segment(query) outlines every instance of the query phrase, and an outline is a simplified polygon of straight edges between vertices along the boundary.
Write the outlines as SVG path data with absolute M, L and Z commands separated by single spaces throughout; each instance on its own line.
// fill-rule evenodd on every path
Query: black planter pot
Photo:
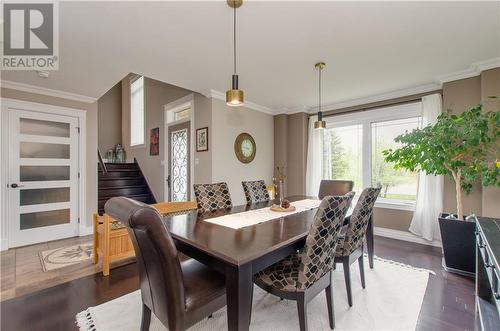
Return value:
M 442 241 L 444 258 L 443 262 L 443 266 L 446 271 L 468 276 L 475 277 L 476 243 L 475 235 L 476 225 L 475 221 L 451 219 L 445 218 L 450 214 L 442 213 L 439 218 L 439 223 Z

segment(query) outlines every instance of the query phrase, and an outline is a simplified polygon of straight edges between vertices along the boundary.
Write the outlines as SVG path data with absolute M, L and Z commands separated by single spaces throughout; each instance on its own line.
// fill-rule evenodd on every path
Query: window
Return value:
M 420 117 L 413 117 L 405 119 L 384 121 L 371 123 L 371 133 L 372 137 L 371 142 L 372 146 L 371 153 L 372 162 L 371 163 L 371 182 L 372 186 L 381 187 L 380 198 L 415 201 L 417 192 L 417 174 L 402 170 L 396 170 L 391 163 L 385 162 L 382 151 L 390 148 L 394 149 L 400 147 L 393 139 L 406 132 L 419 127 L 420 121 Z
M 131 82 L 131 98 L 130 121 L 130 146 L 137 146 L 144 145 L 145 138 L 144 103 L 144 78 L 142 76 Z
M 416 199 L 418 179 L 418 174 L 394 169 L 392 164 L 385 162 L 382 151 L 391 148 L 397 148 L 398 144 L 394 140 L 397 136 L 420 126 L 421 120 L 421 105 L 420 102 L 413 104 L 391 107 L 351 114 L 334 116 L 327 118 L 327 128 L 324 132 L 323 159 L 323 179 L 341 179 L 355 181 L 354 190 L 358 195 L 364 187 L 373 186 L 381 186 L 382 190 L 377 204 L 384 204 L 384 207 L 393 207 L 407 209 L 413 206 Z
M 174 121 L 183 120 L 181 119 L 189 118 L 190 116 L 190 108 L 191 110 L 190 104 L 188 107 L 174 112 Z

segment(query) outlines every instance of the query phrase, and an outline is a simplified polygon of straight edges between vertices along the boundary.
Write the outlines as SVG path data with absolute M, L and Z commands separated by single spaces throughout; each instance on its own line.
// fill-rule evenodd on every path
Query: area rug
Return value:
M 39 252 L 39 255 L 43 270 L 45 272 L 61 268 L 83 262 L 91 259 L 93 250 L 93 245 L 90 241 L 90 243 L 86 243 L 53 249 Z
M 334 297 L 336 325 L 335 330 L 414 330 L 416 325 L 431 271 L 417 268 L 376 257 L 374 270 L 365 266 L 366 290 L 361 288 L 357 263 L 351 266 L 353 303 L 353 307 L 348 307 L 343 272 L 340 266 L 335 272 L 335 288 Z M 136 331 L 140 329 L 142 306 L 140 292 L 136 291 L 111 301 L 91 308 L 77 314 L 76 321 L 80 331 Z M 279 330 L 286 331 L 299 330 L 296 302 L 280 299 L 255 287 L 253 301 L 252 319 L 250 329 L 256 331 Z M 325 294 L 320 294 L 308 304 L 308 324 L 310 330 L 330 330 Z M 189 329 L 194 331 L 227 330 L 227 322 L 226 307 L 213 314 L 213 318 L 203 320 Z M 164 331 L 168 330 L 153 316 L 150 331 Z

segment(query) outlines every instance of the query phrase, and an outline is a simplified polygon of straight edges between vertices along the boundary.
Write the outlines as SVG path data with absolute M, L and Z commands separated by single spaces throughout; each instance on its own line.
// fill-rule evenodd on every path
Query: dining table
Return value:
M 292 214 L 282 215 L 276 211 L 276 218 L 263 222 L 235 229 L 227 226 L 212 223 L 210 219 L 266 208 L 268 209 L 279 201 L 273 201 L 236 206 L 211 212 L 200 213 L 194 212 L 182 215 L 166 216 L 163 219 L 179 251 L 186 255 L 191 257 L 225 275 L 227 308 L 228 330 L 233 331 L 249 330 L 251 316 L 253 285 L 253 275 L 284 258 L 303 247 L 308 233 L 315 216 L 317 208 L 307 210 Z M 373 268 L 374 245 L 373 240 L 373 221 L 370 217 L 366 237 L 367 249 L 370 268 Z M 292 204 L 308 199 L 318 199 L 317 197 L 299 196 L 286 197 Z M 347 212 L 345 223 L 347 224 L 353 208 L 352 205 Z

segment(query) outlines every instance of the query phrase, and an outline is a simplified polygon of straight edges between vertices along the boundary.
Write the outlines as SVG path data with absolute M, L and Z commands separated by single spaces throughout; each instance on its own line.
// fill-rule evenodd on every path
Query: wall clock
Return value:
M 256 145 L 255 141 L 251 135 L 247 133 L 242 133 L 237 136 L 234 145 L 234 149 L 236 156 L 240 162 L 244 163 L 248 163 L 252 162 L 255 157 L 256 151 Z

